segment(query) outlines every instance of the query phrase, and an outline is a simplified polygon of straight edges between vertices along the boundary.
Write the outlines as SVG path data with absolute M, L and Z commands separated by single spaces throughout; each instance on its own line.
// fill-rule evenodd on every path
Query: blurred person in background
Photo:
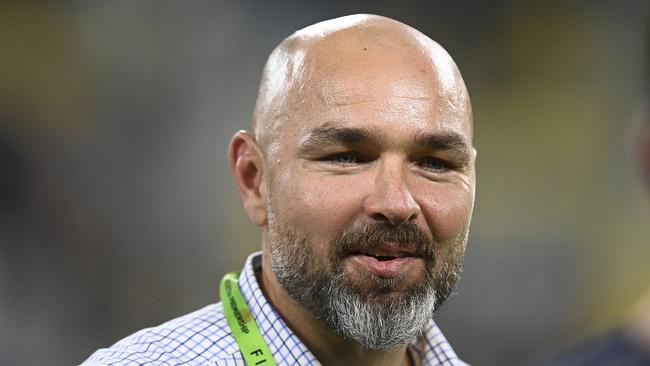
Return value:
M 550 366 L 650 366 L 650 288 L 648 288 L 627 323 L 598 336 L 579 344 L 545 363 Z M 650 190 L 650 79 L 650 28 L 647 26 L 645 71 L 646 82 L 645 97 L 641 104 L 640 112 L 636 117 L 632 142 L 634 155 L 647 188 Z
M 230 144 L 230 163 L 248 218 L 264 230 L 262 251 L 250 255 L 241 273 L 228 273 L 221 282 L 221 302 L 153 328 L 144 329 L 92 355 L 83 365 L 115 365 L 165 363 L 236 365 L 250 364 L 349 365 L 463 365 L 431 317 L 451 294 L 460 275 L 475 195 L 475 157 L 471 105 L 464 82 L 453 60 L 441 46 L 415 29 L 386 17 L 355 15 L 325 21 L 300 30 L 284 40 L 271 54 L 265 67 L 253 118 L 253 132 L 239 131 Z

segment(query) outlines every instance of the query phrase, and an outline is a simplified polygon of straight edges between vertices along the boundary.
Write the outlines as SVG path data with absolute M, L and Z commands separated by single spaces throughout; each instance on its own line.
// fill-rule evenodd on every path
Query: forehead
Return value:
M 447 67 L 442 70 L 422 53 L 413 58 L 398 52 L 384 53 L 358 45 L 356 50 L 346 49 L 343 59 L 331 60 L 331 53 L 323 56 L 318 53 L 311 56 L 322 56 L 323 59 L 309 67 L 300 90 L 293 97 L 290 121 L 287 126 L 295 134 L 303 136 L 326 124 L 336 124 L 347 127 L 367 127 L 397 137 L 406 134 L 414 134 L 425 132 L 453 131 L 465 136 L 466 140 L 471 141 L 471 112 L 465 87 L 455 67 Z

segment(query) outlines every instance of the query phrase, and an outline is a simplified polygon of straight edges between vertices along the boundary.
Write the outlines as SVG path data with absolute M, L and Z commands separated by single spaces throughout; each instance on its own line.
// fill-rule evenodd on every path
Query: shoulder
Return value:
M 110 347 L 98 350 L 81 365 L 86 366 L 113 365 L 119 366 L 134 365 L 165 365 L 182 363 L 188 365 L 211 365 L 226 366 L 243 364 L 239 350 L 229 328 L 223 312 L 222 303 L 216 303 L 203 308 L 155 327 L 143 329 L 119 341 Z
M 582 342 L 561 353 L 547 362 L 542 363 L 546 365 L 570 366 L 587 365 L 646 365 L 650 364 L 650 354 L 645 351 L 639 346 L 630 340 L 622 329 L 615 329 Z

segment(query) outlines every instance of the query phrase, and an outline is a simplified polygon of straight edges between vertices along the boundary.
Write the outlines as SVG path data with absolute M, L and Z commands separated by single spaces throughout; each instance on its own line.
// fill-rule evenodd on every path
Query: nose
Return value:
M 398 226 L 407 223 L 413 222 L 417 219 L 421 212 L 420 206 L 413 196 L 406 181 L 407 175 L 402 164 L 398 163 L 392 164 L 388 162 L 380 165 L 376 173 L 370 194 L 366 199 L 364 203 L 364 210 L 367 215 L 375 220 L 389 223 L 394 226 Z

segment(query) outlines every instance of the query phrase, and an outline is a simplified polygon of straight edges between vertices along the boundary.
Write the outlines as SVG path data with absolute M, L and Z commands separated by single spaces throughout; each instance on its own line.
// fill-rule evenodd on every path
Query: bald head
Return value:
M 438 109 L 442 118 L 461 119 L 471 139 L 472 122 L 471 109 L 466 88 L 457 67 L 447 52 L 438 44 L 412 27 L 386 17 L 371 15 L 352 15 L 317 23 L 296 32 L 281 42 L 270 55 L 264 69 L 253 119 L 253 126 L 256 138 L 262 150 L 266 152 L 287 133 L 299 127 L 301 121 L 312 118 L 314 112 L 328 106 L 372 102 L 376 93 L 389 93 L 397 98 L 409 98 L 415 100 L 427 100 Z

